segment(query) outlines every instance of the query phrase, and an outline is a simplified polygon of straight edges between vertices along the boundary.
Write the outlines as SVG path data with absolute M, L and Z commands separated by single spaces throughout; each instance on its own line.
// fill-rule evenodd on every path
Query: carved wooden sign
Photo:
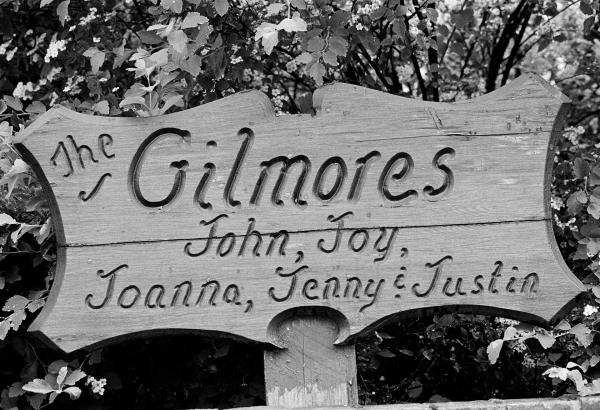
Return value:
M 489 312 L 541 322 L 550 320 L 585 287 L 566 269 L 552 234 L 549 189 L 554 144 L 568 100 L 535 75 L 524 75 L 500 90 L 474 100 L 452 104 L 421 102 L 345 84 L 334 84 L 315 93 L 318 115 L 275 116 L 268 98 L 259 92 L 242 93 L 186 111 L 152 118 L 112 118 L 82 115 L 60 107 L 48 111 L 26 130 L 18 148 L 40 177 L 50 200 L 59 245 L 57 274 L 45 309 L 30 327 L 67 352 L 134 333 L 163 330 L 194 330 L 223 332 L 278 345 L 274 327 L 294 307 L 325 306 L 340 314 L 339 343 L 392 315 L 428 308 L 458 306 L 474 312 Z

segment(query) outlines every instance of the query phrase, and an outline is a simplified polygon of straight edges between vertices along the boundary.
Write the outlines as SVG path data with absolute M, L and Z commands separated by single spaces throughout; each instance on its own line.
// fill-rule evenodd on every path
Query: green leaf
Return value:
M 40 7 L 41 8 L 42 8 L 52 3 L 55 0 L 41 0 Z
M 384 349 L 377 352 L 377 354 L 378 356 L 386 358 L 393 358 L 397 356 L 392 352 L 387 349 Z
M 215 0 L 214 2 L 214 6 L 217 12 L 220 16 L 224 16 L 227 12 L 229 8 L 229 5 L 228 0 Z
M 43 394 L 34 394 L 32 395 L 27 395 L 26 398 L 27 400 L 34 410 L 39 410 L 46 396 Z
M 0 214 L 0 226 L 16 224 L 20 224 L 16 220 L 9 215 L 4 213 Z
M 267 9 L 266 17 L 267 17 L 279 14 L 282 10 L 286 8 L 286 5 L 282 3 L 272 3 L 267 6 L 266 11 Z
M 447 25 L 443 24 L 441 24 L 436 26 L 437 29 L 439 34 L 440 34 L 444 37 L 445 37 L 449 36 L 450 32 L 450 31 Z
M 150 60 L 158 66 L 161 67 L 165 65 L 169 62 L 168 55 L 168 48 L 164 48 L 152 54 L 149 58 Z
M 26 307 L 29 302 L 29 299 L 23 296 L 19 295 L 14 295 L 7 300 L 3 306 L 2 311 L 9 312 L 13 312 L 18 310 L 22 310 Z
M 189 39 L 183 30 L 176 30 L 172 32 L 167 36 L 168 43 L 172 46 L 174 50 L 180 53 L 183 53 L 187 51 L 187 44 Z
M 517 329 L 515 328 L 516 327 L 510 326 L 506 328 L 503 336 L 503 340 L 506 341 L 515 339 L 515 337 L 517 334 Z
M 415 399 L 419 397 L 422 393 L 423 391 L 423 387 L 422 383 L 416 380 L 415 380 L 408 386 L 407 391 L 409 397 Z
M 290 4 L 297 9 L 299 9 L 303 10 L 307 8 L 306 2 L 303 0 L 291 0 Z
M 343 10 L 338 10 L 333 13 L 333 14 L 330 19 L 329 24 L 334 28 L 342 28 L 347 23 L 351 16 L 351 13 L 347 11 Z
M 8 320 L 4 320 L 0 322 L 0 340 L 4 340 L 9 331 L 11 327 L 10 321 Z
M 577 370 L 570 370 L 568 371 L 568 375 L 567 377 L 575 384 L 576 388 L 577 391 L 581 391 L 584 386 L 586 382 L 583 379 L 582 375 L 580 371 L 576 369 Z
M 578 179 L 582 179 L 588 176 L 590 169 L 589 164 L 584 159 L 580 158 L 576 158 L 574 162 L 574 166 L 573 168 L 574 174 Z
M 457 27 L 458 28 L 465 28 L 474 21 L 474 12 L 472 7 L 466 7 L 463 11 L 456 13 L 452 13 L 452 20 Z
M 487 352 L 489 360 L 492 365 L 496 363 L 502 348 L 504 342 L 505 341 L 501 339 L 497 339 L 489 344 L 487 348 Z
M 585 19 L 583 23 L 583 30 L 585 35 L 590 35 L 590 34 L 595 22 L 595 16 L 590 16 Z
M 11 323 L 11 326 L 14 331 L 18 330 L 22 323 L 26 318 L 26 315 L 25 310 L 17 310 L 8 317 Z
M 29 382 L 23 386 L 23 390 L 28 391 L 34 393 L 47 394 L 55 391 L 49 383 L 42 379 L 34 379 L 33 381 Z
M 45 300 L 43 299 L 35 299 L 37 300 L 30 301 L 30 302 L 27 306 L 27 310 L 32 313 L 38 310 L 45 305 Z
M 34 101 L 26 108 L 26 112 L 31 113 L 35 113 L 40 114 L 46 112 L 46 108 L 44 104 L 39 101 Z
M 581 198 L 581 194 L 579 194 L 583 191 L 578 191 L 573 193 L 572 193 L 567 200 L 567 207 L 569 214 L 574 215 L 576 215 L 580 213 L 583 208 L 583 204 L 578 200 Z
M 175 13 L 180 13 L 182 12 L 183 4 L 183 0 L 161 0 L 160 5 L 163 9 L 168 10 L 170 10 Z
M 567 331 L 571 329 L 571 325 L 565 320 L 564 319 L 560 321 L 555 327 L 556 330 Z
M 58 372 L 56 381 L 59 386 L 61 386 L 63 383 L 66 377 L 69 370 L 67 366 L 65 365 L 60 368 Z
M 56 11 L 59 18 L 60 23 L 64 26 L 64 24 L 66 21 L 68 17 L 68 9 L 70 2 L 70 0 L 66 0 L 59 3 L 59 4 Z
M 297 63 L 303 64 L 307 64 L 311 63 L 314 59 L 312 54 L 307 52 L 304 52 L 302 53 L 294 59 Z
M 163 105 L 160 109 L 160 113 L 161 115 L 165 113 L 168 109 L 175 105 L 180 105 L 183 101 L 183 96 L 179 94 L 177 94 L 171 96 L 165 100 Z
M 594 13 L 594 9 L 591 7 L 592 6 L 585 1 L 583 0 L 581 1 L 580 2 L 580 9 L 582 12 L 583 13 L 587 15 L 593 15 Z
M 329 50 L 324 53 L 323 54 L 323 61 L 327 64 L 331 66 L 337 66 L 338 64 L 337 58 L 337 54 Z
M 23 383 L 19 382 L 14 382 L 10 387 L 8 392 L 8 396 L 12 398 L 21 396 L 21 395 L 25 394 L 25 390 L 23 390 L 22 385 L 23 387 Z
M 320 37 L 319 36 L 315 36 L 315 37 L 310 38 L 307 44 L 307 50 L 310 52 L 320 52 L 324 49 L 325 45 L 325 41 Z
M 591 343 L 593 338 L 591 334 L 591 331 L 585 324 L 581 323 L 574 326 L 569 332 L 570 333 L 576 336 L 577 339 L 583 347 L 588 347 Z
M 93 109 L 95 112 L 104 115 L 109 115 L 110 111 L 109 103 L 105 100 L 104 100 L 94 104 Z
M 315 62 L 310 66 L 309 70 L 309 74 L 315 81 L 318 86 L 322 86 L 323 84 L 323 76 L 325 75 L 326 71 L 325 66 L 319 62 Z
M 54 402 L 59 393 L 57 391 L 53 391 L 55 392 L 50 393 L 50 395 L 48 399 L 48 403 L 50 404 Z
M 276 28 L 277 27 L 275 24 L 264 22 L 257 28 L 255 35 L 255 41 L 262 39 L 262 44 L 265 49 L 265 52 L 269 55 L 272 51 L 274 47 L 278 44 L 278 32 Z
M 555 339 L 552 335 L 546 333 L 542 333 L 536 332 L 534 336 L 539 342 L 544 349 L 548 349 L 548 348 L 552 347 L 556 340 Z
M 90 353 L 88 363 L 91 365 L 97 364 L 101 362 L 102 358 L 102 349 L 98 349 L 96 350 L 95 350 Z
M 122 46 L 113 49 L 113 53 L 117 56 L 114 58 L 113 65 L 113 70 L 120 67 L 131 55 L 134 52 L 131 50 L 125 50 L 124 46 Z
M 127 97 L 122 100 L 118 106 L 122 108 L 129 105 L 139 104 L 145 106 L 145 99 L 141 96 L 133 96 L 131 97 Z
M 9 107 L 16 111 L 22 111 L 23 109 L 23 105 L 21 101 L 17 98 L 12 96 L 5 95 L 3 99 L 8 106 Z
M 93 73 L 96 74 L 98 73 L 100 68 L 105 60 L 105 53 L 99 50 L 95 47 L 90 47 L 82 54 L 86 57 L 90 58 L 90 61 Z
M 281 21 L 277 26 L 277 30 L 284 30 L 288 32 L 303 32 L 307 30 L 307 23 L 302 19 L 300 17 L 299 13 L 295 12 L 292 18 L 286 18 Z
M 189 12 L 184 19 L 181 24 L 181 29 L 194 28 L 202 24 L 208 23 L 209 19 L 206 17 L 197 12 Z
M 138 31 L 137 34 L 142 42 L 145 44 L 154 45 L 162 43 L 163 41 L 156 33 L 149 31 L 141 30 L 143 31 Z
M 81 390 L 80 388 L 75 386 L 72 386 L 62 390 L 69 395 L 71 400 L 74 400 L 79 398 L 81 394 Z
M 584 237 L 594 239 L 599 239 L 600 237 L 600 224 L 599 222 L 592 219 L 591 219 L 580 227 L 580 232 Z
M 594 380 L 583 387 L 578 393 L 582 396 L 595 395 L 600 394 L 600 378 Z
M 51 363 L 48 367 L 48 373 L 53 374 L 58 374 L 61 369 L 66 366 L 68 366 L 67 362 L 63 360 L 56 360 Z
M 329 40 L 329 45 L 328 50 L 333 51 L 336 55 L 340 56 L 344 56 L 347 54 L 348 44 L 348 43 L 345 38 L 343 38 L 339 36 L 332 36 Z
M 67 386 L 71 386 L 86 376 L 86 373 L 80 369 L 76 369 L 74 370 L 68 374 L 64 380 L 63 384 Z
M 600 202 L 596 201 L 591 201 L 587 208 L 587 211 L 589 215 L 596 219 L 600 219 Z

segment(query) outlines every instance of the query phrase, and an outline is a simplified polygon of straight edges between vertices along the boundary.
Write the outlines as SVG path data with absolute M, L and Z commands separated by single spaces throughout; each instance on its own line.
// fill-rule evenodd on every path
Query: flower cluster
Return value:
M 92 393 L 102 396 L 105 392 L 105 387 L 107 383 L 107 382 L 106 378 L 95 379 L 93 376 L 88 376 L 88 377 L 86 381 L 86 385 L 89 385 L 91 389 Z
M 13 96 L 17 98 L 24 99 L 22 100 L 32 99 L 32 93 L 38 90 L 40 86 L 36 86 L 31 82 L 27 82 L 25 85 L 23 82 L 19 82 L 12 92 Z
M 383 2 L 382 0 L 374 0 L 369 4 L 367 4 L 357 7 L 356 12 L 351 15 L 350 19 L 350 23 L 358 30 L 369 30 L 362 22 L 362 16 L 367 16 L 374 12 L 382 6 Z
M 565 129 L 563 134 L 565 138 L 566 138 L 574 145 L 578 145 L 580 136 L 585 133 L 585 128 L 581 126 L 577 126 L 579 127 L 569 127 Z
M 48 47 L 44 61 L 48 64 L 52 59 L 57 57 L 60 51 L 64 51 L 66 48 L 67 41 L 65 40 L 59 40 L 53 39 L 48 46 Z

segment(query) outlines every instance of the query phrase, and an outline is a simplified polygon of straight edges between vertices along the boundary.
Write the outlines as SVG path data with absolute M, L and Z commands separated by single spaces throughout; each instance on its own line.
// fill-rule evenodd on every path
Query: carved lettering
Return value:
M 150 201 L 143 196 L 140 186 L 140 173 L 144 158 L 150 147 L 157 141 L 167 135 L 175 135 L 185 142 L 190 143 L 191 139 L 189 132 L 175 128 L 164 128 L 154 132 L 148 137 L 144 141 L 139 147 L 134 156 L 129 169 L 128 176 L 128 184 L 132 198 L 144 207 L 154 208 L 168 205 L 180 195 L 184 185 L 186 176 L 186 170 L 190 164 L 185 160 L 171 162 L 170 167 L 177 170 L 171 190 L 164 199 L 157 201 Z
M 391 157 L 386 164 L 379 180 L 378 187 L 379 191 L 387 200 L 398 203 L 406 199 L 416 198 L 419 194 L 413 189 L 407 190 L 399 194 L 392 194 L 389 187 L 390 179 L 400 184 L 405 179 L 409 177 L 414 167 L 414 162 L 411 156 L 404 152 L 400 152 Z M 402 169 L 397 173 L 393 173 L 394 168 L 402 161 Z
M 85 304 L 89 307 L 93 309 L 100 309 L 107 305 L 112 298 L 114 292 L 115 282 L 117 277 L 117 273 L 122 270 L 128 268 L 128 265 L 122 264 L 116 268 L 106 273 L 102 270 L 97 270 L 97 274 L 101 279 L 109 278 L 109 281 L 105 295 L 101 303 L 97 305 L 91 303 L 91 301 L 94 296 L 92 294 L 88 294 L 85 298 Z
M 347 166 L 342 158 L 336 156 L 328 159 L 321 165 L 316 174 L 313 186 L 313 192 L 316 197 L 325 202 L 329 201 L 335 198 L 339 192 L 344 182 L 347 172 Z M 335 168 L 336 177 L 334 182 L 328 192 L 324 192 L 323 184 L 329 170 Z
M 444 179 L 441 185 L 437 188 L 428 185 L 423 188 L 423 192 L 426 199 L 430 201 L 436 201 L 442 198 L 451 192 L 454 184 L 454 175 L 451 169 L 443 163 L 446 158 L 452 159 L 455 155 L 455 150 L 448 147 L 437 152 L 434 157 L 432 163 L 433 167 L 440 170 L 444 175 Z
M 250 204 L 255 205 L 259 204 L 263 189 L 270 170 L 273 166 L 280 165 L 281 167 L 278 178 L 273 189 L 271 196 L 271 201 L 273 205 L 280 206 L 284 205 L 281 196 L 282 188 L 285 184 L 289 169 L 296 164 L 302 164 L 302 169 L 295 186 L 292 196 L 293 203 L 300 208 L 305 207 L 307 203 L 301 196 L 303 187 L 311 167 L 311 162 L 304 154 L 290 158 L 280 156 L 261 163 L 262 170 L 257 181 L 252 195 L 250 200 Z
M 245 136 L 239 150 L 230 173 L 224 190 L 223 197 L 226 204 L 232 207 L 238 207 L 242 204 L 233 198 L 235 189 L 235 185 L 239 176 L 243 164 L 246 156 L 252 145 L 254 138 L 254 132 L 248 128 L 243 128 L 238 132 L 238 136 Z

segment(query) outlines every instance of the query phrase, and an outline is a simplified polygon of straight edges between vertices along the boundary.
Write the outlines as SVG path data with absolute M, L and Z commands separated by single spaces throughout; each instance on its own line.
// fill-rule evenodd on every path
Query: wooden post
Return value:
M 298 315 L 281 322 L 278 331 L 278 337 L 286 348 L 265 350 L 265 370 L 267 405 L 282 407 L 337 406 L 358 406 L 358 397 L 356 379 L 356 358 L 354 344 L 335 346 L 334 342 L 338 334 L 338 326 L 335 320 L 322 316 Z

